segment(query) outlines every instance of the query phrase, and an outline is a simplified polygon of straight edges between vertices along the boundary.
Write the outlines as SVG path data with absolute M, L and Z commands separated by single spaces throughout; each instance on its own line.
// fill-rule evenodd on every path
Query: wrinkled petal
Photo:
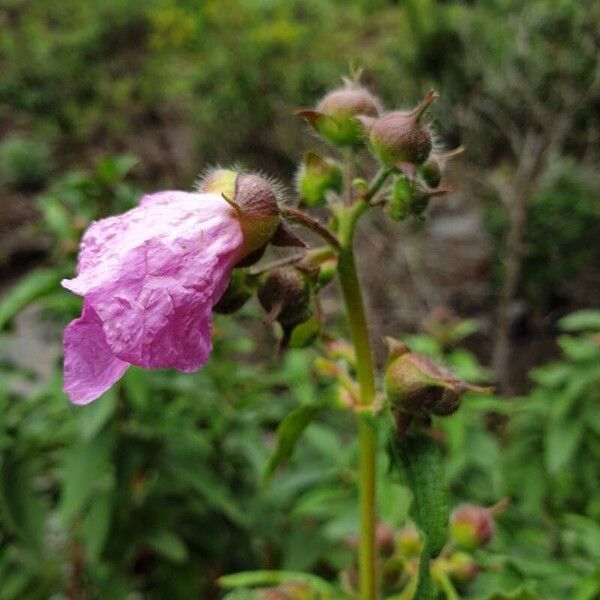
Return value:
M 63 341 L 64 345 L 64 391 L 68 394 L 71 401 L 77 404 L 84 404 L 89 403 L 111 387 L 125 372 L 129 364 L 115 357 L 106 341 L 101 321 L 96 312 L 85 302 L 82 317 L 72 321 L 65 329 Z
M 139 206 L 122 215 L 97 222 L 85 233 L 79 258 L 78 275 L 75 279 L 63 281 L 63 285 L 77 294 L 83 295 L 102 321 L 106 342 L 116 357 L 125 362 L 148 368 L 172 367 L 185 371 L 195 371 L 207 361 L 211 348 L 211 309 L 227 288 L 233 266 L 239 261 L 243 238 L 242 230 L 233 209 L 221 197 L 210 194 L 190 194 L 182 192 L 162 192 L 145 198 Z

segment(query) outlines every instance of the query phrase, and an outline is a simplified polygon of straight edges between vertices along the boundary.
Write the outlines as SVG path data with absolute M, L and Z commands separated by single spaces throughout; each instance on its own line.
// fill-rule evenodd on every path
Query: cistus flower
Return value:
M 365 133 L 362 118 L 373 119 L 381 113 L 381 103 L 374 95 L 355 81 L 344 78 L 344 85 L 326 94 L 314 109 L 303 109 L 296 113 L 307 120 L 321 136 L 338 146 L 347 147 L 357 146 L 363 143 L 365 139 Z
M 267 193 L 265 184 L 257 176 L 246 174 L 236 177 L 227 199 L 217 193 L 189 193 L 178 191 L 166 191 L 144 196 L 138 206 L 122 214 L 97 221 L 88 228 L 81 242 L 76 277 L 62 281 L 63 286 L 84 298 L 82 315 L 67 326 L 64 333 L 64 388 L 73 403 L 84 404 L 97 398 L 121 377 L 130 365 L 148 368 L 174 368 L 184 372 L 194 372 L 205 364 L 211 352 L 212 310 L 227 288 L 233 268 L 241 261 L 265 245 L 274 234 L 280 223 L 276 197 Z

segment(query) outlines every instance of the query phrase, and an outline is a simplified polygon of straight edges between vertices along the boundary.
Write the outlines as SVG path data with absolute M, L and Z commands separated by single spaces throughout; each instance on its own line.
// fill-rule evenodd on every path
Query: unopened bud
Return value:
M 458 409 L 461 397 L 468 391 L 488 391 L 487 389 L 465 383 L 456 377 L 446 369 L 438 365 L 425 355 L 412 353 L 406 345 L 392 338 L 387 338 L 389 349 L 389 355 L 385 373 L 385 386 L 387 398 L 393 410 L 397 410 L 411 414 L 424 414 L 431 413 L 442 416 L 450 415 Z
M 314 110 L 304 110 L 298 111 L 298 115 L 310 122 L 318 133 L 334 144 L 340 146 L 354 146 L 359 145 L 364 141 L 365 135 L 364 129 L 358 117 L 377 117 L 381 109 L 380 101 L 366 89 L 354 81 L 344 80 L 344 86 L 328 93 L 318 104 Z
M 378 547 L 383 555 L 389 555 L 393 553 L 395 545 L 394 532 L 392 528 L 386 523 L 382 521 L 379 521 L 376 526 L 375 533 L 376 546 Z
M 462 146 L 447 152 L 432 154 L 421 167 L 421 175 L 426 184 L 431 188 L 436 188 L 439 186 L 446 163 L 450 159 L 464 152 L 464 148 Z
M 258 597 L 261 600 L 314 600 L 314 595 L 309 585 L 303 582 L 287 582 L 277 587 L 266 590 L 260 590 Z
M 409 523 L 403 527 L 398 534 L 396 540 L 396 547 L 399 554 L 405 558 L 409 558 L 418 557 L 420 554 L 422 546 L 422 540 L 418 531 L 414 525 Z
M 375 121 L 370 130 L 369 138 L 373 152 L 383 165 L 390 167 L 395 167 L 402 164 L 420 165 L 428 158 L 433 146 L 433 141 L 431 129 L 425 117 L 425 113 L 430 104 L 439 96 L 432 89 L 417 107 L 410 112 L 402 111 L 395 111 L 387 113 Z
M 305 204 L 310 207 L 322 206 L 326 203 L 328 193 L 340 193 L 343 185 L 343 177 L 341 167 L 335 162 L 328 159 L 324 159 L 312 152 L 308 152 L 305 156 L 303 163 L 301 165 L 296 178 L 297 190 Z
M 464 585 L 473 581 L 479 573 L 479 567 L 478 565 L 472 556 L 464 552 L 454 552 L 447 560 L 447 570 L 449 575 L 456 583 Z
M 293 329 L 298 325 L 308 320 L 311 316 L 311 280 L 304 271 L 292 266 L 287 266 L 275 269 L 269 272 L 260 286 L 258 292 L 258 298 L 261 305 L 268 314 L 264 319 L 265 323 L 280 322 L 284 332 L 283 346 L 287 345 Z
M 456 545 L 467 550 L 473 550 L 482 547 L 490 541 L 495 532 L 495 522 L 490 509 L 472 504 L 464 504 L 457 507 L 453 512 L 450 519 L 450 532 L 452 540 Z

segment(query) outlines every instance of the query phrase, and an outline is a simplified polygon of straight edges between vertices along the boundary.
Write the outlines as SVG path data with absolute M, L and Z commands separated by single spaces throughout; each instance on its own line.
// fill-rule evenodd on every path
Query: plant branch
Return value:
M 300 210 L 290 207 L 280 207 L 280 213 L 288 219 L 301 225 L 312 231 L 321 237 L 337 250 L 341 250 L 341 244 L 337 237 L 316 219 Z

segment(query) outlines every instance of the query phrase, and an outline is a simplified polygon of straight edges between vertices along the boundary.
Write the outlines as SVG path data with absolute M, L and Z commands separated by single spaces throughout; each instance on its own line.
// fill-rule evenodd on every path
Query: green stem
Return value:
M 360 519 L 359 554 L 360 600 L 375 600 L 377 596 L 375 540 L 376 506 L 376 438 L 375 433 L 365 414 L 358 414 L 359 467 L 358 481 L 359 489 Z M 375 397 L 375 373 L 362 296 L 357 274 L 352 245 L 343 248 L 338 260 L 338 270 L 349 323 L 356 356 L 357 377 L 360 388 L 360 403 L 366 407 L 372 405 Z
M 354 235 L 359 218 L 370 206 L 369 202 L 385 182 L 391 171 L 382 168 L 378 173 L 362 198 L 349 206 L 340 214 L 338 234 L 341 246 L 338 258 L 338 272 L 353 344 L 355 349 L 357 378 L 360 389 L 360 404 L 367 409 L 373 405 L 376 393 L 375 370 L 364 305 L 354 254 Z M 369 420 L 368 411 L 358 416 L 359 470 L 358 476 L 360 521 L 359 558 L 360 600 L 377 600 L 375 532 L 376 520 L 376 450 L 377 446 L 376 433 Z M 351 186 L 351 181 L 345 183 Z

